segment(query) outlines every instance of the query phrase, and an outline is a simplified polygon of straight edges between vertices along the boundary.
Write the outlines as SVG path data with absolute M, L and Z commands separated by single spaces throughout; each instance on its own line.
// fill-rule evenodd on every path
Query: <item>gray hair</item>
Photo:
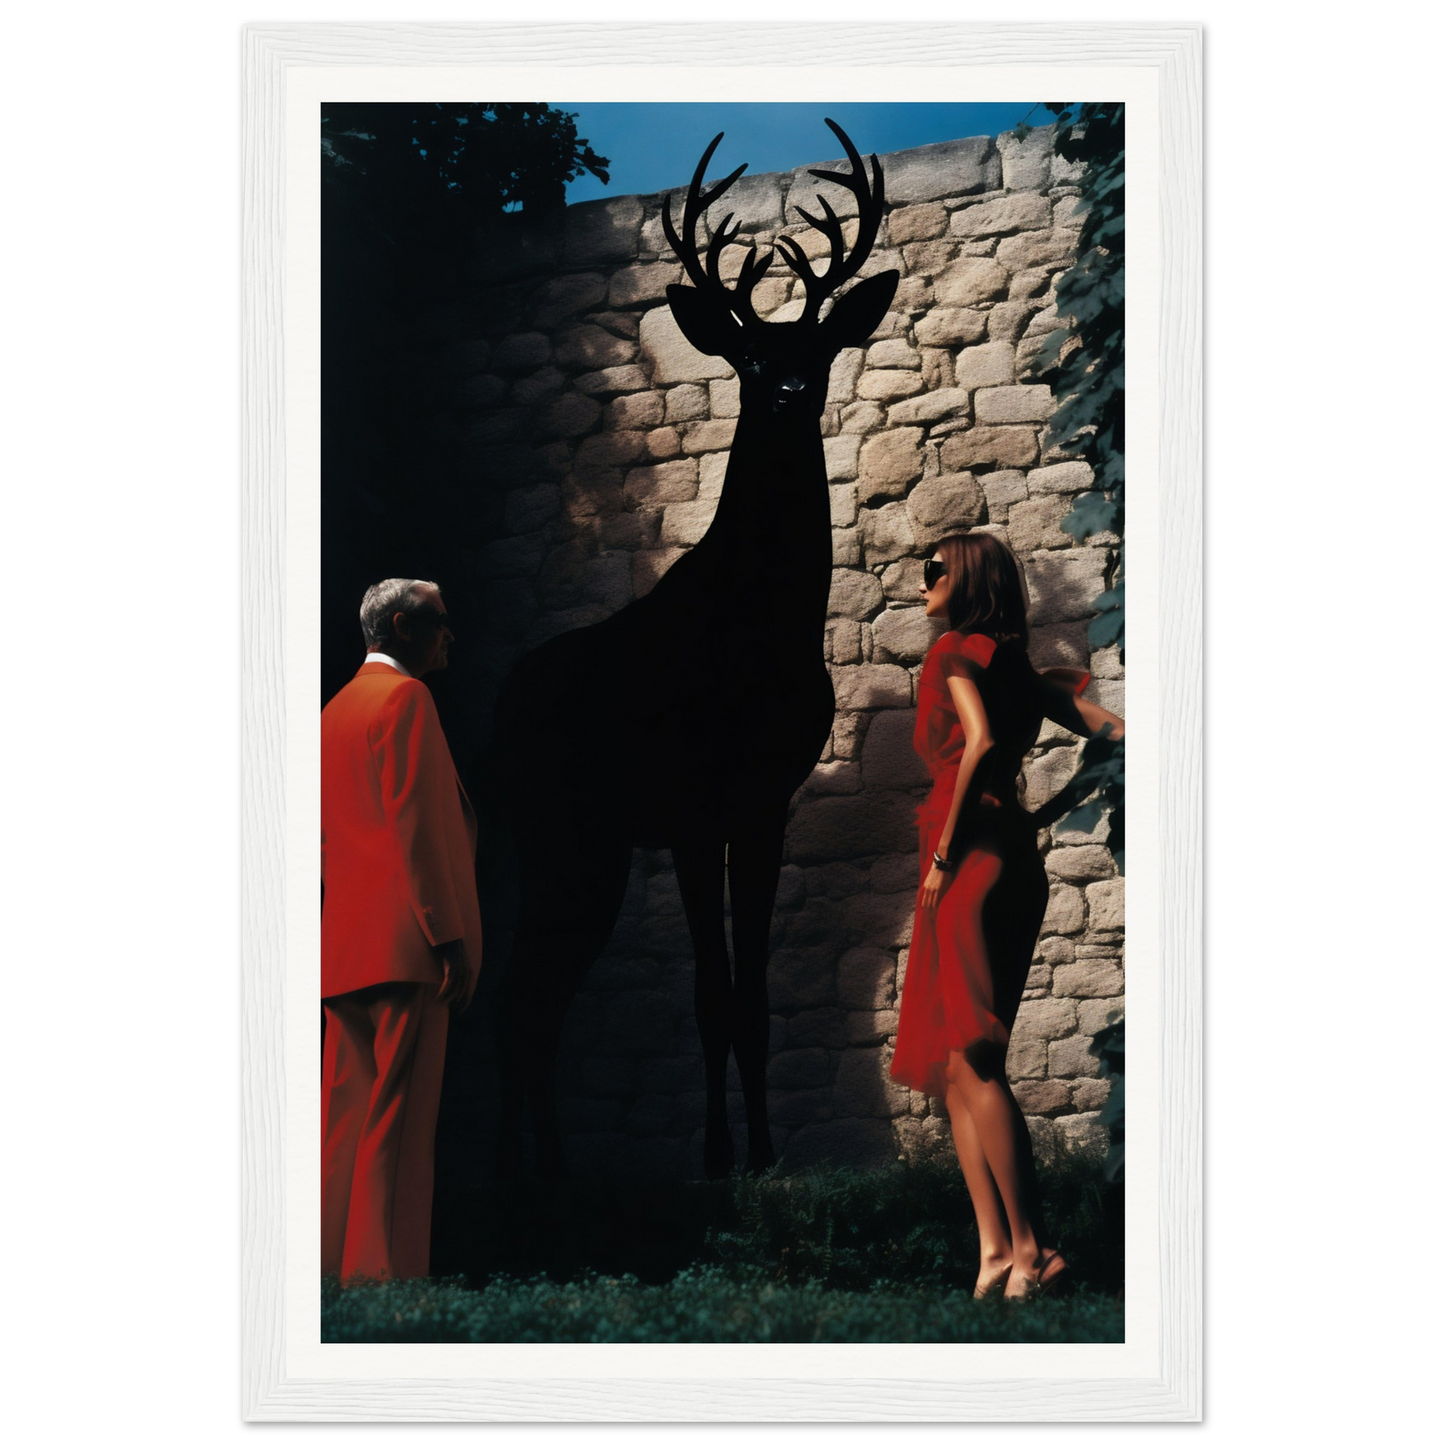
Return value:
M 409 612 L 425 602 L 422 593 L 426 590 L 438 591 L 437 584 L 426 580 L 393 578 L 382 581 L 368 588 L 361 605 L 360 618 L 363 635 L 368 648 L 381 646 L 393 640 L 392 618 L 397 611 Z

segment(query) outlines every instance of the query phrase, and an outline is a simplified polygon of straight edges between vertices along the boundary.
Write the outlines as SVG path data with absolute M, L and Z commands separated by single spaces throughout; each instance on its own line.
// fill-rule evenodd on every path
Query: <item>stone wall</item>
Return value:
M 1085 624 L 1117 558 L 1117 537 L 1075 542 L 1056 525 L 1090 477 L 1086 464 L 1040 449 L 1053 398 L 1026 370 L 1056 318 L 1052 287 L 1077 250 L 1076 180 L 1043 131 L 930 146 L 882 157 L 890 211 L 863 274 L 895 266 L 903 275 L 893 308 L 869 345 L 838 357 L 823 420 L 836 568 L 825 644 L 839 709 L 824 757 L 794 802 L 775 918 L 769 1084 L 776 1143 L 787 1159 L 876 1163 L 950 1148 L 940 1105 L 893 1085 L 886 1074 L 918 880 L 913 810 L 928 781 L 910 746 L 919 664 L 937 632 L 918 603 L 919 559 L 946 532 L 981 526 L 1005 535 L 1024 565 L 1032 595 L 1035 663 L 1089 666 L 1092 697 L 1123 713 L 1123 675 L 1115 650 L 1089 653 Z M 484 717 L 501 676 L 520 652 L 555 633 L 603 618 L 646 591 L 706 530 L 722 486 L 739 388 L 726 363 L 699 354 L 679 335 L 663 293 L 683 275 L 660 227 L 661 195 L 583 203 L 540 225 L 517 216 L 479 249 L 472 304 L 438 314 L 425 349 L 427 375 L 448 388 L 438 456 L 468 500 L 459 503 L 470 599 L 486 642 L 470 705 Z M 580 1168 L 665 1175 L 700 1171 L 704 1089 L 686 924 L 667 853 L 638 853 L 621 922 L 569 1017 L 562 1084 L 571 1158 Z M 1052 896 L 1009 1059 L 1015 1089 L 1037 1133 L 1093 1145 L 1105 1089 L 1086 1044 L 1122 1002 L 1123 891 L 1099 832 L 1055 835 L 1045 846 Z M 822 188 L 804 169 L 742 178 L 723 204 L 761 246 L 786 233 L 817 255 L 823 240 L 790 210 Z M 1081 744 L 1049 723 L 1025 769 L 1029 804 L 1037 804 L 1072 774 Z M 786 320 L 801 308 L 800 285 L 778 260 L 753 294 L 760 316 Z M 466 507 L 483 518 L 484 533 L 466 534 Z M 846 192 L 825 188 L 846 218 Z

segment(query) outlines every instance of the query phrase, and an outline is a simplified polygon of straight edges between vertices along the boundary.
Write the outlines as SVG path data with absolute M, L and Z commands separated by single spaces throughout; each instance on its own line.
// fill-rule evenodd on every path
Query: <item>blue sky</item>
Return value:
M 840 124 L 863 154 L 881 154 L 949 139 L 1002 133 L 1032 111 L 1031 124 L 1047 124 L 1053 116 L 1037 103 L 899 103 L 895 102 L 823 103 L 571 103 L 558 99 L 550 104 L 577 115 L 578 134 L 612 162 L 608 186 L 589 175 L 568 184 L 568 202 L 659 190 L 686 183 L 707 144 L 720 129 L 726 134 L 707 171 L 710 179 L 719 178 L 746 160 L 750 174 L 792 169 L 797 166 L 837 158 L 841 148 L 823 120 L 828 115 Z

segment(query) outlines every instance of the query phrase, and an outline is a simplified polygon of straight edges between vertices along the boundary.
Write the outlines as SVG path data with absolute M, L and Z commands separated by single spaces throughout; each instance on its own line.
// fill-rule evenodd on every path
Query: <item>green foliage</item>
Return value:
M 606 183 L 608 161 L 577 136 L 576 116 L 543 103 L 335 103 L 324 108 L 321 124 L 324 182 L 353 194 L 396 235 L 404 233 L 431 239 L 440 234 L 461 235 L 504 210 L 559 206 L 565 202 L 565 183 L 588 171 Z
M 1015 1306 L 996 1299 L 977 1303 L 964 1291 L 925 1285 L 910 1289 L 880 1288 L 864 1292 L 832 1290 L 817 1283 L 780 1284 L 760 1273 L 746 1275 L 700 1264 L 662 1285 L 644 1285 L 634 1277 L 589 1276 L 560 1284 L 544 1278 L 492 1280 L 476 1291 L 457 1278 L 340 1286 L 334 1278 L 323 1281 L 321 1338 L 324 1343 L 389 1342 L 435 1343 L 914 1342 L 1117 1342 L 1123 1339 L 1123 1301 L 1091 1292 Z
M 769 1279 L 791 1284 L 814 1282 L 841 1289 L 929 1284 L 942 1288 L 971 1289 L 977 1272 L 978 1244 L 966 1188 L 956 1164 L 950 1161 L 870 1171 L 817 1168 L 787 1177 L 740 1177 L 734 1184 L 736 1223 L 711 1235 L 703 1258 L 734 1271 L 762 1270 Z M 1122 1265 L 1104 1217 L 1097 1162 L 1075 1155 L 1052 1158 L 1039 1174 L 1045 1215 L 1078 1277 L 1110 1288 L 1122 1280 Z
M 1089 799 L 1064 816 L 1061 826 L 1068 831 L 1092 832 L 1107 809 L 1110 818 L 1106 843 L 1120 872 L 1124 872 L 1124 798 L 1125 746 L 1123 742 L 1111 740 L 1101 731 L 1085 743 L 1080 766 L 1069 786 L 1070 796 Z
M 1124 537 L 1125 501 L 1125 184 L 1124 105 L 1117 104 L 1046 103 L 1057 118 L 1054 153 L 1083 167 L 1077 213 L 1082 220 L 1078 260 L 1057 282 L 1057 310 L 1067 324 L 1050 333 L 1034 364 L 1035 376 L 1049 382 L 1058 404 L 1045 433 L 1045 443 L 1091 464 L 1092 488 L 1078 495 L 1060 527 L 1080 541 L 1103 532 Z M 1088 831 L 1106 810 L 1111 817 L 1108 844 L 1122 873 L 1124 862 L 1124 764 L 1122 748 L 1107 758 L 1091 739 L 1079 777 L 1089 774 L 1099 798 L 1072 813 L 1067 825 Z M 1111 586 L 1092 603 L 1097 612 L 1087 634 L 1094 649 L 1117 644 L 1121 659 L 1125 655 L 1124 549 L 1121 543 Z
M 1124 1169 L 1125 1146 L 1125 1024 L 1122 1018 L 1096 1033 L 1090 1045 L 1090 1052 L 1100 1059 L 1104 1076 L 1111 1080 L 1110 1094 L 1101 1114 L 1101 1121 L 1110 1132 L 1110 1148 L 1104 1167 L 1104 1179 L 1111 1183 L 1120 1178 Z

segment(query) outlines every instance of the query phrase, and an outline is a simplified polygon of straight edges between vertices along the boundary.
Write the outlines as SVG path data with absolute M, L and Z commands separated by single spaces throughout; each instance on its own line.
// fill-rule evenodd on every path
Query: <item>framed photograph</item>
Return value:
M 706 1421 L 1199 1420 L 1201 1405 L 1201 31 L 1182 24 L 888 25 L 257 25 L 246 30 L 244 1412 L 248 1420 Z

